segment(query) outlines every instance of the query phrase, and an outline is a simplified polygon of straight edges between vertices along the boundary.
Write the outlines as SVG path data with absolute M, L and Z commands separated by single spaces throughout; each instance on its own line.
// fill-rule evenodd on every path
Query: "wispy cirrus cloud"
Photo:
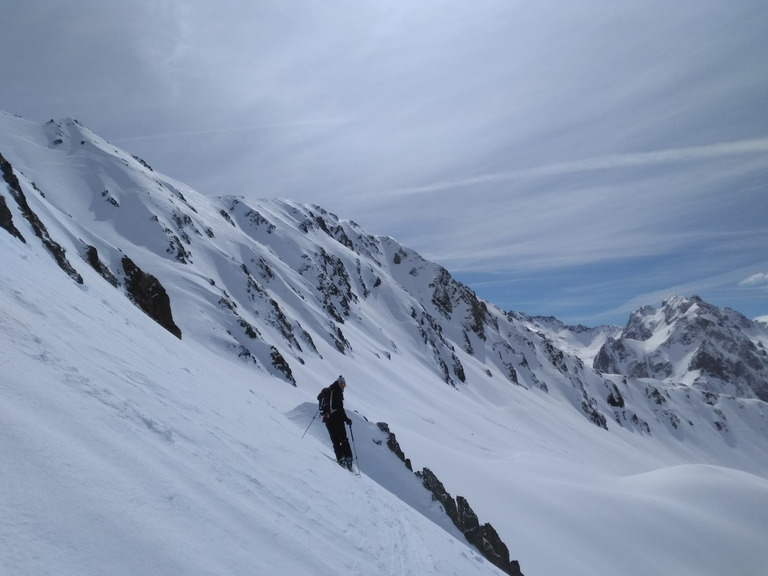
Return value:
M 454 188 L 469 187 L 492 183 L 563 175 L 620 168 L 645 167 L 745 154 L 768 153 L 768 138 L 763 138 L 713 144 L 701 146 L 666 149 L 630 154 L 619 154 L 540 166 L 518 170 L 493 173 L 448 181 L 442 181 L 427 185 L 388 191 L 389 194 L 402 195 L 441 191 Z

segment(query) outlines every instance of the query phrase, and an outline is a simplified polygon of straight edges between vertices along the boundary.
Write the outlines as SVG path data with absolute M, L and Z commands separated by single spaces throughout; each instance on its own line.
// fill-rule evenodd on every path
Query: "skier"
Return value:
M 346 414 L 343 404 L 343 391 L 346 386 L 345 378 L 341 375 L 327 388 L 323 389 L 318 397 L 321 416 L 327 427 L 337 461 L 341 465 L 352 471 L 353 460 L 352 453 L 345 429 L 345 424 L 351 426 L 352 422 Z

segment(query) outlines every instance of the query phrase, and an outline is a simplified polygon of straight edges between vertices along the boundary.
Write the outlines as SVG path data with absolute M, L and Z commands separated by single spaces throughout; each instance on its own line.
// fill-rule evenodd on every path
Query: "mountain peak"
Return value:
M 666 382 L 693 385 L 709 392 L 727 393 L 742 397 L 768 398 L 768 357 L 763 344 L 765 337 L 764 329 L 737 312 L 729 309 L 722 310 L 704 301 L 699 296 L 683 297 L 673 295 L 664 300 L 660 309 L 646 306 L 632 313 L 626 326 L 618 338 L 608 340 L 595 359 L 595 368 L 602 372 L 630 374 L 637 377 L 653 377 Z

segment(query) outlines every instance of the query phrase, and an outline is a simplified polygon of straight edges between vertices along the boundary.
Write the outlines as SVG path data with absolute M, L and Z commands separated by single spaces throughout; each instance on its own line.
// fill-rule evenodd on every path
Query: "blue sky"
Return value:
M 3 8 L 0 42 L 5 57 L 0 64 L 0 108 L 36 121 L 73 116 L 105 138 L 203 193 L 286 198 L 320 205 L 374 233 L 390 235 L 443 266 L 483 297 L 507 309 L 553 316 L 571 324 L 624 324 L 630 311 L 646 304 L 658 305 L 667 294 L 696 295 L 753 317 L 768 314 L 768 71 L 768 5 L 764 0 L 726 1 L 597 0 L 523 3 L 509 0 L 391 2 L 354 0 L 285 2 L 269 1 L 136 0 L 117 3 L 89 0 L 44 3 L 16 2 Z

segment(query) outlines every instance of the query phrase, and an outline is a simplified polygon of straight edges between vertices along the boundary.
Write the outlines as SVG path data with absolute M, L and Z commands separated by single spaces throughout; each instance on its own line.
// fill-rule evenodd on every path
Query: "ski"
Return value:
M 343 464 L 342 464 L 334 457 L 327 454 L 323 452 L 322 454 L 342 468 L 349 471 L 358 477 L 362 476 L 359 469 L 353 465 L 349 468 Z

